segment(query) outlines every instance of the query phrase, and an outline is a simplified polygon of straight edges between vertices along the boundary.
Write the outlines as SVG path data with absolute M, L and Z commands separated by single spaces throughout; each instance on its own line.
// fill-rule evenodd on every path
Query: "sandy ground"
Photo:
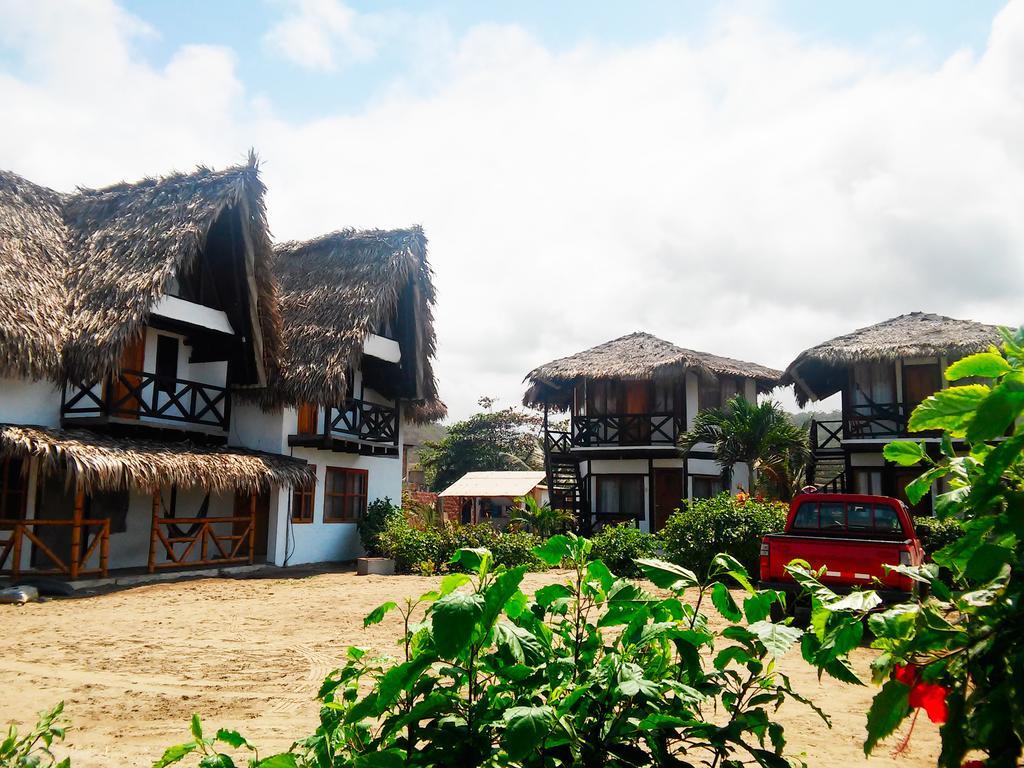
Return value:
M 326 572 L 282 575 L 277 569 L 264 578 L 190 580 L 149 585 L 16 607 L 0 605 L 0 723 L 30 721 L 36 712 L 64 699 L 72 727 L 67 744 L 75 768 L 151 765 L 165 747 L 188 739 L 188 718 L 197 711 L 211 731 L 217 727 L 237 728 L 267 755 L 312 732 L 318 712 L 313 696 L 325 675 L 338 664 L 347 645 L 356 644 L 383 654 L 394 654 L 401 626 L 392 617 L 364 631 L 361 618 L 380 602 L 433 589 L 437 578 L 357 576 L 352 572 Z M 921 717 L 909 750 L 896 759 L 889 756 L 891 745 L 866 761 L 861 750 L 865 712 L 875 689 L 854 687 L 827 680 L 821 684 L 795 651 L 780 661 L 781 669 L 791 675 L 795 687 L 823 707 L 834 718 L 831 731 L 808 709 L 791 702 L 780 711 L 792 753 L 804 752 L 810 765 L 833 768 L 856 765 L 934 766 L 939 746 L 937 728 Z M 555 574 L 530 574 L 523 587 L 531 590 L 561 577 Z M 857 669 L 864 677 L 873 652 L 864 648 L 854 654 Z

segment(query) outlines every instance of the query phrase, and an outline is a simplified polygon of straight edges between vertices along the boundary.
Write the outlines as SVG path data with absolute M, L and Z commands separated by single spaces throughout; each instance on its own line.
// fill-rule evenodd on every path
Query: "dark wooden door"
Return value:
M 908 414 L 918 404 L 922 402 L 941 388 L 941 373 L 938 363 L 923 365 L 903 365 L 903 402 L 908 406 Z
M 140 376 L 124 373 L 124 371 L 143 371 L 145 352 L 145 334 L 142 334 L 128 345 L 122 353 L 118 372 L 115 376 L 114 383 L 109 403 L 112 410 L 112 415 L 128 419 L 137 419 L 141 404 L 137 397 L 141 383 Z
M 270 498 L 268 491 L 257 495 L 254 511 L 251 506 L 251 497 L 248 495 L 235 493 L 234 517 L 247 517 L 252 509 L 254 513 L 254 533 L 253 554 L 258 562 L 266 557 L 268 546 Z M 237 536 L 248 530 L 248 522 L 236 521 L 233 525 L 233 534 Z M 240 552 L 244 552 L 248 549 L 243 546 Z
M 654 512 L 652 522 L 652 532 L 660 531 L 671 514 L 682 505 L 683 491 L 683 469 L 655 469 L 654 474 L 655 497 Z
M 650 383 L 646 381 L 625 382 L 624 389 L 624 414 L 620 426 L 620 444 L 643 445 L 650 442 Z
M 318 414 L 319 410 L 316 404 L 305 403 L 300 406 L 298 413 L 298 419 L 297 432 L 302 435 L 311 434 L 316 434 L 318 431 Z

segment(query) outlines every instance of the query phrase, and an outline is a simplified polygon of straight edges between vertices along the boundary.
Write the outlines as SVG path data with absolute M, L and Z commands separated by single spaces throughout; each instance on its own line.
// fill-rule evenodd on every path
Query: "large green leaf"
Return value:
M 885 683 L 881 691 L 874 697 L 867 716 L 867 737 L 864 743 L 864 751 L 866 755 L 870 755 L 877 742 L 893 733 L 909 712 L 909 687 L 895 680 L 890 680 Z
M 366 616 L 363 621 L 364 628 L 381 622 L 386 614 L 397 607 L 397 603 L 392 601 L 388 601 L 377 607 Z
M 431 610 L 431 623 L 434 642 L 438 652 L 442 657 L 451 658 L 456 656 L 470 644 L 477 622 L 484 616 L 484 598 L 478 594 L 467 594 L 456 592 L 443 597 L 434 604 Z
M 572 593 L 568 586 L 558 583 L 543 586 L 535 592 L 534 598 L 536 603 L 542 607 L 546 608 L 557 600 L 564 599 L 570 597 Z
M 760 621 L 749 625 L 748 629 L 760 640 L 769 653 L 777 657 L 783 656 L 792 648 L 795 643 L 799 642 L 804 633 L 801 629 L 781 624 L 776 624 L 769 621 Z
M 744 617 L 726 585 L 721 582 L 716 582 L 712 588 L 712 602 L 722 616 L 728 620 L 734 622 L 739 621 Z
M 263 759 L 256 763 L 256 768 L 297 768 L 297 761 L 295 755 L 290 753 L 281 753 Z
M 955 362 L 948 367 L 945 372 L 946 380 L 955 381 L 965 378 L 973 377 L 988 378 L 997 378 L 1010 371 L 1011 367 L 1002 355 L 995 351 L 990 351 L 970 355 Z
M 179 761 L 199 747 L 195 742 L 184 743 L 167 748 L 161 758 L 154 762 L 153 768 L 163 768 Z
M 996 439 L 1004 435 L 1024 409 L 1024 386 L 1019 385 L 1015 380 L 1010 379 L 994 388 L 991 392 L 979 405 L 968 427 L 966 437 L 973 443 Z
M 880 605 L 882 601 L 875 592 L 870 590 L 862 591 L 857 591 L 851 592 L 837 600 L 827 603 L 827 608 L 832 611 L 842 611 L 867 612 Z
M 656 559 L 637 559 L 637 563 L 643 571 L 646 577 L 658 587 L 678 592 L 697 585 L 698 583 L 696 575 L 690 570 L 676 564 Z
M 234 761 L 229 755 L 221 753 L 212 753 L 203 756 L 198 763 L 198 768 L 236 768 Z
M 754 593 L 755 591 L 746 568 L 734 557 L 726 553 L 718 553 L 713 559 L 711 564 L 709 576 L 713 578 L 723 575 L 729 575 L 749 593 Z
M 557 566 L 561 564 L 562 560 L 569 556 L 570 552 L 570 546 L 569 539 L 563 535 L 556 535 L 548 539 L 542 546 L 534 548 L 533 553 L 549 566 Z
M 949 474 L 950 470 L 949 466 L 937 466 L 929 469 L 925 472 L 906 485 L 905 490 L 908 499 L 912 505 L 916 505 L 925 496 L 929 493 L 932 486 L 936 480 Z
M 216 739 L 237 749 L 243 746 L 253 751 L 254 747 L 237 731 L 221 728 L 216 732 Z
M 524 565 L 511 569 L 500 574 L 486 589 L 484 593 L 485 608 L 482 623 L 485 629 L 489 629 L 501 614 L 509 600 L 519 591 L 519 586 L 528 567 Z
M 477 548 L 462 548 L 457 550 L 450 559 L 449 563 L 460 565 L 467 570 L 477 572 L 482 575 L 489 571 L 493 558 L 491 552 L 485 548 L 479 547 Z
M 967 426 L 981 402 L 990 392 L 990 388 L 978 383 L 941 390 L 921 403 L 913 412 L 908 423 L 908 430 L 914 432 L 932 430 L 946 430 L 955 436 L 962 437 L 966 434 Z
M 518 706 L 507 709 L 503 714 L 506 725 L 502 743 L 511 758 L 518 761 L 526 757 L 538 747 L 550 732 L 555 719 L 554 710 L 548 706 Z
M 352 764 L 353 768 L 401 768 L 406 765 L 406 755 L 405 751 L 397 748 L 391 748 L 384 750 L 379 750 L 363 754 L 356 756 Z
M 883 450 L 883 454 L 886 460 L 890 461 L 902 466 L 913 466 L 918 464 L 924 460 L 927 456 L 923 444 L 914 442 L 904 441 L 896 441 L 886 444 Z

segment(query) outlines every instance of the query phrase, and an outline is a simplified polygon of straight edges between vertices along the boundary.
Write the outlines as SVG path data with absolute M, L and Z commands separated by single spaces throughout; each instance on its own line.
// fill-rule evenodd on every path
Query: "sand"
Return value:
M 63 699 L 72 726 L 66 746 L 76 768 L 149 767 L 165 747 L 188 739 L 188 719 L 197 711 L 211 731 L 220 726 L 238 729 L 267 754 L 287 748 L 292 740 L 312 733 L 319 710 L 313 696 L 326 674 L 338 665 L 347 645 L 356 644 L 384 654 L 396 654 L 400 626 L 394 616 L 364 631 L 361 618 L 379 603 L 432 589 L 437 578 L 360 576 L 348 571 L 294 572 L 268 570 L 262 577 L 202 579 L 152 584 L 16 607 L 0 605 L 0 723 L 34 721 L 35 713 Z M 934 766 L 939 748 L 938 729 L 921 716 L 908 751 L 894 759 L 889 754 L 896 738 L 866 761 L 862 752 L 865 713 L 875 689 L 850 686 L 826 679 L 822 684 L 794 651 L 780 661 L 780 668 L 791 676 L 797 690 L 813 699 L 834 718 L 831 731 L 808 709 L 790 702 L 780 712 L 792 753 L 804 752 L 809 765 L 827 768 L 862 765 Z M 874 651 L 859 649 L 854 655 L 855 666 L 864 678 Z M 531 590 L 561 577 L 556 574 L 530 574 L 524 586 Z

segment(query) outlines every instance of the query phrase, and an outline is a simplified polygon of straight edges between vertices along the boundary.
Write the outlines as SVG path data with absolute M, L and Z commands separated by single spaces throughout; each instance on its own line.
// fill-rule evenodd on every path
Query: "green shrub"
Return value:
M 708 499 L 691 500 L 678 512 L 669 517 L 661 534 L 667 558 L 700 574 L 706 573 L 715 555 L 720 552 L 732 555 L 751 573 L 758 574 L 760 545 L 764 535 L 784 530 L 787 508 L 784 503 L 747 499 L 744 503 L 726 492 Z
M 419 529 L 412 526 L 402 515 L 390 517 L 379 537 L 380 550 L 383 556 L 395 560 L 397 571 L 401 573 L 418 573 L 435 571 L 450 558 L 452 553 L 450 541 L 446 540 L 443 529 Z
M 592 554 L 594 558 L 603 562 L 617 575 L 627 577 L 638 577 L 641 573 L 636 561 L 641 558 L 652 558 L 661 544 L 656 536 L 642 531 L 630 523 L 621 524 L 605 526 L 592 538 L 593 547 Z
M 242 734 L 224 729 L 206 737 L 199 716 L 193 716 L 190 740 L 169 748 L 153 768 L 184 761 L 191 765 L 308 768 L 483 766 L 490 768 L 549 768 L 557 766 L 649 768 L 694 765 L 770 767 L 801 765 L 774 714 L 786 701 L 805 702 L 827 722 L 827 715 L 791 688 L 788 676 L 776 673 L 774 659 L 787 653 L 799 659 L 803 648 L 814 649 L 819 670 L 845 681 L 855 677 L 846 657 L 860 639 L 861 618 L 837 618 L 822 640 L 795 627 L 767 620 L 782 593 L 755 590 L 738 561 L 721 554 L 705 580 L 678 565 L 651 559 L 640 564 L 650 582 L 671 594 L 654 596 L 637 583 L 614 576 L 603 562 L 592 559 L 592 543 L 569 534 L 551 537 L 536 553 L 544 562 L 569 568 L 569 578 L 529 594 L 522 588 L 526 569 L 497 566 L 486 549 L 462 549 L 454 555 L 464 573 L 448 574 L 424 595 L 387 601 L 365 616 L 364 626 L 387 622 L 387 627 L 402 628 L 402 662 L 392 662 L 352 647 L 319 689 L 320 721 L 315 734 L 293 741 L 289 753 L 260 758 Z M 726 578 L 742 589 L 742 609 L 723 582 Z M 710 611 L 717 611 L 726 622 L 709 621 Z
M 495 564 L 510 567 L 525 565 L 532 570 L 540 570 L 546 566 L 533 554 L 533 548 L 541 543 L 540 537 L 524 532 L 500 532 L 487 523 L 471 525 L 448 525 L 444 527 L 420 529 L 414 526 L 401 515 L 390 519 L 380 537 L 381 549 L 385 556 L 395 560 L 397 572 L 429 575 L 446 570 L 457 570 L 458 566 L 449 563 L 454 553 L 461 548 L 485 548 L 492 551 Z
M 380 537 L 390 519 L 401 517 L 401 510 L 392 503 L 389 497 L 381 499 L 376 499 L 368 504 L 366 512 L 356 523 L 364 550 L 370 557 L 378 557 L 382 555 Z
M 963 535 L 963 529 L 959 520 L 955 518 L 940 519 L 929 517 L 914 517 L 914 525 L 925 552 L 929 556 L 957 540 Z

